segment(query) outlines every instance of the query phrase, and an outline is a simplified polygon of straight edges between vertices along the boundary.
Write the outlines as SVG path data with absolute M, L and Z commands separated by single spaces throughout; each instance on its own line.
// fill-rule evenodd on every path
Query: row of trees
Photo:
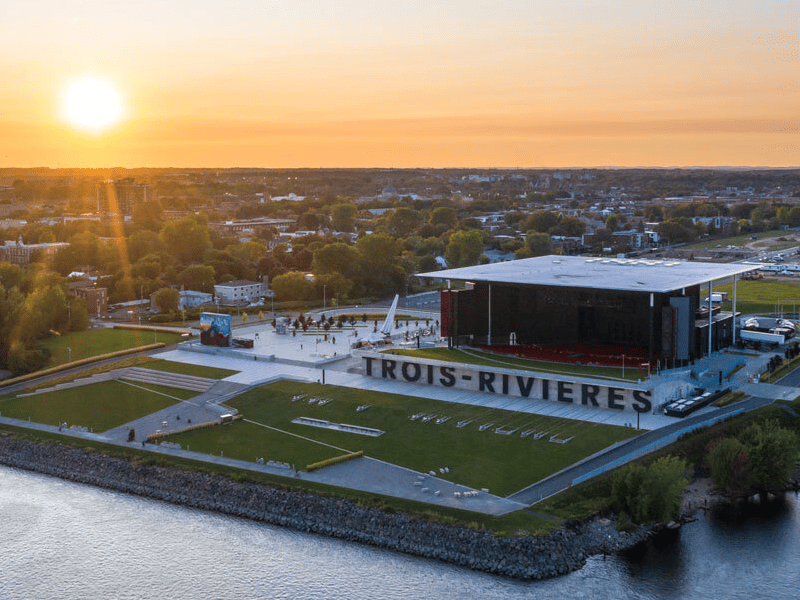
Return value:
M 32 371 L 41 368 L 49 358 L 49 353 L 36 342 L 57 333 L 85 330 L 89 322 L 87 309 L 84 301 L 69 294 L 66 280 L 38 265 L 23 269 L 16 265 L 0 262 L 0 365 L 16 374 Z

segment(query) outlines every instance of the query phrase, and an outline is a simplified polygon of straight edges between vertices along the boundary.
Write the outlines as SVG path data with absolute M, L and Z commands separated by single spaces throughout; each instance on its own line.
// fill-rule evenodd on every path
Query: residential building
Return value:
M 237 280 L 220 284 L 214 285 L 214 296 L 215 302 L 221 305 L 244 305 L 259 301 L 267 294 L 267 286 L 266 281 L 262 282 L 255 282 L 247 280 Z
M 107 288 L 103 287 L 98 287 L 87 281 L 85 282 L 77 282 L 74 288 L 71 284 L 70 290 L 76 297 L 81 298 L 86 302 L 87 312 L 90 316 L 95 316 L 100 317 L 106 315 L 108 310 L 108 299 Z

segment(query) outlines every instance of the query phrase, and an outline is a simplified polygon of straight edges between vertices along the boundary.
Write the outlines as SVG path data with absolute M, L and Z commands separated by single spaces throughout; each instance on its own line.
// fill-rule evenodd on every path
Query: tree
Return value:
M 682 491 L 688 483 L 685 475 L 687 467 L 684 460 L 670 455 L 658 459 L 646 467 L 634 463 L 616 470 L 612 480 L 612 499 L 618 509 L 627 511 L 635 522 L 642 523 L 653 521 L 667 521 L 677 516 L 680 509 Z
M 356 207 L 353 204 L 341 203 L 339 204 L 334 204 L 331 208 L 331 214 L 332 226 L 335 230 L 348 233 L 352 231 L 355 225 L 355 221 L 357 213 Z
M 687 466 L 684 460 L 673 456 L 666 456 L 658 459 L 648 466 L 640 494 L 640 509 L 639 516 L 643 523 L 645 519 L 664 522 L 676 517 L 680 510 L 682 493 L 688 482 L 686 476 Z
M 383 233 L 361 236 L 356 243 L 356 249 L 359 255 L 360 266 L 358 279 L 367 294 L 383 295 L 396 289 L 392 284 L 396 279 L 401 247 L 398 241 Z M 354 290 L 354 294 L 358 294 L 358 290 Z
M 346 298 L 353 287 L 353 281 L 346 278 L 339 273 L 334 272 L 329 274 L 322 275 L 317 277 L 315 283 L 317 297 L 322 298 L 326 295 L 329 300 L 336 298 L 337 293 L 341 297 Z
M 162 267 L 161 258 L 155 254 L 150 254 L 140 259 L 132 268 L 132 273 L 135 277 L 151 279 L 155 279 L 158 278 L 162 271 Z
M 0 262 L 0 283 L 5 289 L 9 290 L 15 287 L 21 287 L 23 279 L 23 273 L 22 268 L 18 265 L 5 262 Z
M 161 230 L 160 236 L 168 251 L 182 263 L 201 262 L 205 252 L 212 247 L 208 226 L 193 218 L 185 218 L 178 221 L 168 221 Z
M 460 231 L 455 233 L 451 236 L 445 251 L 445 258 L 447 262 L 448 268 L 455 268 L 474 265 L 477 264 L 480 257 L 483 252 L 484 243 L 482 234 L 478 231 Z
M 793 227 L 800 226 L 800 207 L 796 206 L 789 210 L 788 215 L 788 224 Z
M 671 244 L 679 242 L 693 242 L 697 237 L 697 231 L 691 221 L 687 217 L 683 217 L 676 220 L 669 220 L 661 222 L 657 227 L 660 236 L 665 239 Z
M 70 331 L 83 331 L 89 328 L 89 319 L 86 301 L 82 298 L 73 297 L 69 300 L 68 319 L 68 326 Z
M 532 230 L 544 233 L 549 232 L 550 230 L 558 225 L 559 219 L 555 213 L 548 211 L 539 211 L 530 215 L 524 224 L 523 230 Z
M 181 271 L 177 276 L 177 282 L 185 288 L 183 289 L 212 293 L 214 284 L 216 283 L 216 273 L 213 267 L 205 265 L 192 265 Z
M 619 215 L 615 214 L 610 214 L 606 220 L 606 228 L 613 232 L 618 230 L 620 227 L 620 219 Z
M 424 255 L 419 258 L 418 267 L 418 272 L 430 272 L 434 271 L 439 270 L 439 265 L 435 259 L 432 255 Z
M 395 210 L 389 218 L 388 225 L 388 230 L 393 236 L 405 238 L 412 234 L 417 228 L 421 226 L 424 221 L 424 214 L 407 207 L 400 207 Z
M 300 272 L 290 272 L 285 274 L 276 276 L 272 282 L 272 288 L 278 300 L 282 301 L 293 300 L 307 300 L 312 298 L 314 294 L 314 284 L 306 278 L 304 274 Z
M 246 241 L 248 242 L 230 245 L 225 248 L 225 251 L 239 261 L 252 264 L 256 263 L 266 254 L 266 247 L 264 243 L 255 241 Z
M 132 215 L 132 219 L 135 226 L 139 228 L 154 231 L 159 231 L 162 225 L 162 208 L 157 200 L 156 200 L 136 204 L 133 208 Z
M 442 225 L 449 229 L 454 228 L 457 223 L 457 212 L 455 208 L 449 207 L 437 207 L 431 211 L 429 218 L 430 225 Z
M 550 235 L 546 233 L 529 232 L 526 237 L 526 245 L 531 252 L 531 256 L 543 256 L 552 253 L 552 245 Z
M 752 471 L 752 482 L 756 489 L 760 491 L 774 489 L 782 487 L 791 475 L 798 455 L 798 439 L 794 432 L 781 428 L 775 419 L 766 421 L 762 424 L 754 423 L 744 431 L 741 437 L 749 452 Z
M 707 461 L 710 467 L 711 478 L 716 486 L 730 494 L 742 494 L 749 490 L 751 483 L 751 470 L 749 453 L 747 447 L 736 438 L 725 438 L 714 445 L 708 452 Z
M 657 204 L 651 204 L 645 208 L 645 219 L 649 222 L 655 222 L 663 220 L 663 208 Z
M 59 250 L 54 259 L 52 268 L 62 275 L 66 275 L 70 272 L 81 266 L 90 265 L 99 266 L 99 250 L 100 244 L 96 236 L 88 232 L 83 232 L 75 235 L 70 238 L 70 246 Z
M 164 245 L 156 232 L 147 230 L 137 231 L 131 234 L 128 239 L 128 254 L 130 262 L 134 262 L 147 255 L 157 253 L 164 249 Z
M 177 290 L 168 287 L 164 287 L 155 292 L 154 301 L 160 312 L 164 312 L 177 311 L 179 302 L 179 294 Z
M 296 224 L 297 230 L 306 231 L 317 231 L 321 226 L 325 219 L 323 215 L 313 211 L 309 211 L 300 215 L 297 219 Z
M 586 223 L 583 221 L 575 217 L 566 216 L 561 219 L 555 229 L 550 233 L 553 235 L 562 235 L 570 237 L 578 237 L 585 233 L 586 227 Z
M 355 248 L 347 244 L 340 242 L 336 242 L 317 249 L 313 252 L 312 267 L 313 272 L 317 275 L 326 275 L 336 273 L 342 274 L 346 278 L 353 279 L 357 276 L 359 261 L 359 255 Z

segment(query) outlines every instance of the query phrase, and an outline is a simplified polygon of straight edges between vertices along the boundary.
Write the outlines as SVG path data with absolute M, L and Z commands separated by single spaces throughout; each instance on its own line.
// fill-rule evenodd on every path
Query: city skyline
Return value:
M 506 2 L 496 5 L 473 2 L 406 2 L 376 6 L 365 2 L 234 3 L 192 2 L 82 2 L 71 6 L 42 0 L 7 4 L 0 46 L 4 73 L 12 84 L 0 89 L 1 166 L 150 167 L 407 167 L 796 166 L 800 163 L 799 86 L 800 6 L 794 2 L 598 2 Z M 65 101 L 70 85 L 86 76 L 106 83 L 119 93 L 120 119 L 104 128 L 81 128 L 65 116 Z

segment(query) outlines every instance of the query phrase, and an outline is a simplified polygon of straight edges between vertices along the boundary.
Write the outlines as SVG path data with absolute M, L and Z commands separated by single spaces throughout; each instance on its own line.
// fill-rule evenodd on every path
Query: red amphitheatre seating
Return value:
M 623 359 L 626 367 L 636 368 L 648 362 L 649 358 L 646 350 L 638 348 L 630 348 L 600 344 L 578 343 L 580 344 L 528 345 L 503 345 L 479 346 L 482 350 L 530 359 L 561 363 L 584 364 L 593 364 L 603 366 L 623 366 Z

